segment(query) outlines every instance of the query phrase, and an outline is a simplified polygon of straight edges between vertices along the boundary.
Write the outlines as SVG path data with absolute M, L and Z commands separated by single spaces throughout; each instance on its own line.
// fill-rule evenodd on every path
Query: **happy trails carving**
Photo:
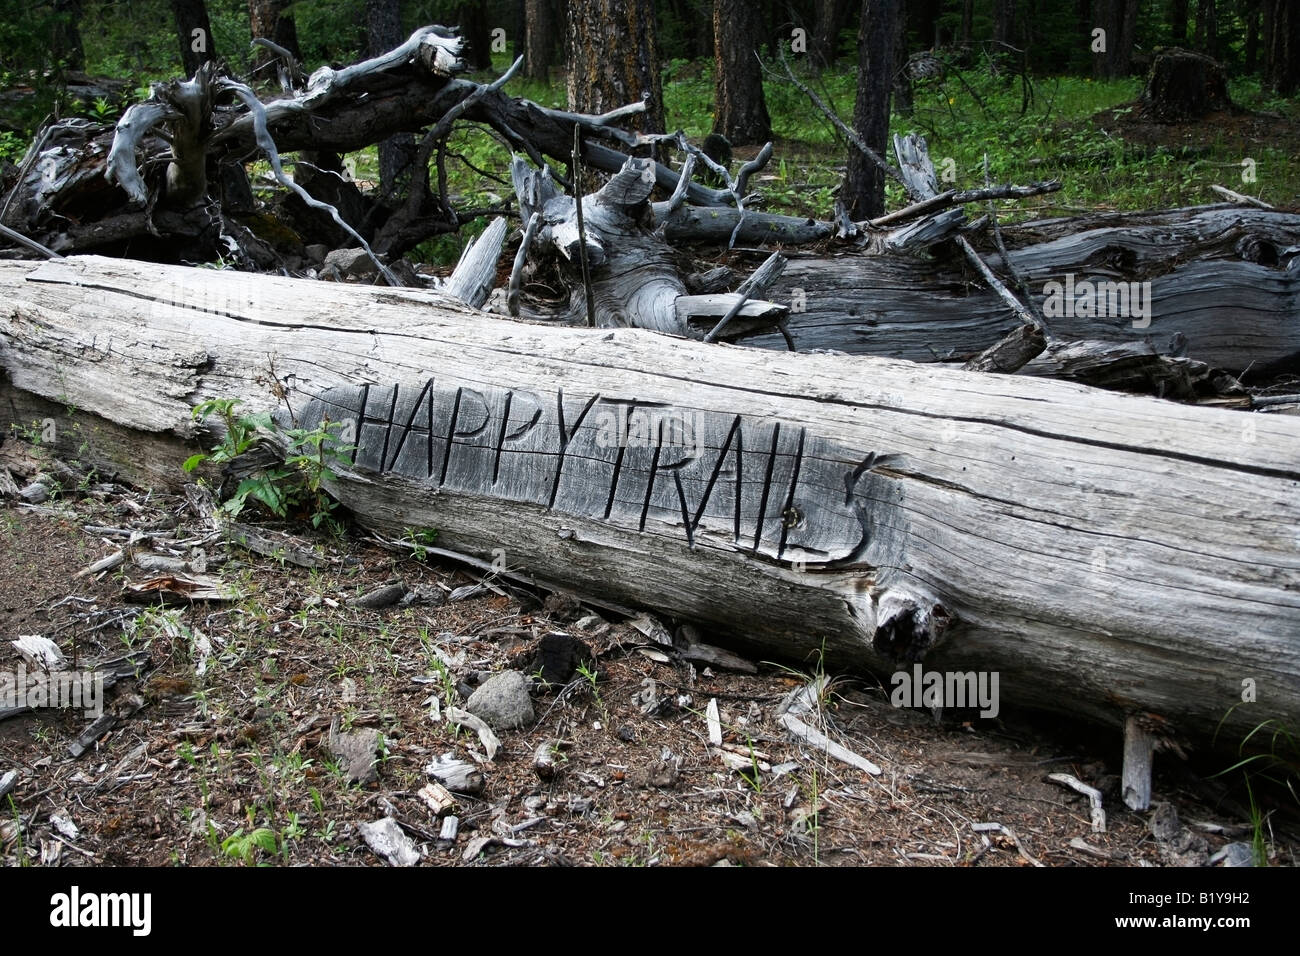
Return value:
M 338 424 L 339 444 L 356 447 L 350 455 L 357 470 L 406 476 L 439 488 L 537 504 L 552 510 L 644 532 L 650 524 L 676 529 L 691 547 L 703 542 L 735 548 L 810 570 L 869 564 L 868 551 L 886 529 L 876 516 L 897 511 L 899 485 L 870 471 L 881 460 L 873 453 L 854 452 L 787 422 L 685 409 L 677 406 L 608 395 L 577 396 L 559 391 L 548 398 L 522 390 L 442 384 L 431 378 L 419 386 L 336 386 L 313 398 L 299 416 L 299 424 L 312 430 L 326 418 Z

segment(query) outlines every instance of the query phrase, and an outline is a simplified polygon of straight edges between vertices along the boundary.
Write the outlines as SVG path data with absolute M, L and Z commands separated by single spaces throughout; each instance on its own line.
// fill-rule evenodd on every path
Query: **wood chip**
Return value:
M 706 709 L 706 718 L 709 743 L 714 746 L 721 746 L 723 738 L 718 706 L 716 698 L 711 698 Z
M 481 793 L 485 785 L 484 775 L 473 763 L 455 758 L 450 752 L 441 756 L 425 767 L 425 773 L 434 777 L 452 792 L 473 795 Z
M 489 761 L 494 759 L 501 746 L 501 742 L 490 727 L 480 718 L 465 710 L 455 707 L 448 707 L 446 713 L 447 719 L 453 723 L 470 729 L 476 732 Z
M 368 846 L 391 865 L 401 867 L 412 866 L 420 861 L 421 855 L 414 842 L 408 837 L 394 818 L 390 816 L 377 821 L 359 823 L 358 829 Z
M 60 671 L 67 669 L 67 661 L 59 647 L 51 639 L 38 635 L 20 635 L 10 642 L 30 667 L 51 671 Z
M 429 782 L 416 793 L 425 804 L 436 817 L 442 816 L 455 807 L 455 797 L 442 784 L 435 782 Z

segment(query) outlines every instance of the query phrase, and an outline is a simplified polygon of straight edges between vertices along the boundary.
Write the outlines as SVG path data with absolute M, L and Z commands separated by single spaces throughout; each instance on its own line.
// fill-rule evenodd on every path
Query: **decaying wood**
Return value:
M 752 333 L 756 326 L 771 328 L 788 313 L 786 307 L 756 298 L 747 304 L 744 290 L 738 295 L 688 296 L 685 283 L 676 266 L 672 247 L 651 229 L 649 197 L 654 187 L 652 162 L 632 159 L 600 189 L 578 202 L 558 191 L 548 168 L 534 170 L 519 156 L 512 163 L 512 178 L 524 219 L 540 216 L 529 249 L 544 247 L 569 279 L 571 293 L 567 311 L 559 317 L 573 324 L 586 323 L 590 312 L 597 327 L 637 327 L 684 336 L 717 333 L 739 314 L 746 320 L 734 324 L 728 337 Z M 749 283 L 756 296 L 765 292 L 779 275 L 785 259 L 771 255 Z
M 1122 798 L 1127 807 L 1135 811 L 1145 811 L 1150 807 L 1152 784 L 1152 764 L 1155 747 L 1155 738 L 1145 726 L 1141 718 L 1130 714 L 1124 725 L 1124 739 L 1122 773 Z
M 1155 712 L 1200 739 L 1246 731 L 1269 718 L 1300 723 L 1300 422 L 1285 416 L 1252 415 L 1105 393 L 1078 385 L 839 356 L 786 354 L 713 346 L 626 329 L 582 330 L 489 320 L 443 295 L 81 257 L 61 262 L 0 263 L 0 292 L 9 306 L 0 339 L 0 363 L 11 384 L 1 408 L 20 407 L 26 392 L 54 401 L 60 441 L 75 442 L 94 416 L 112 423 L 133 453 L 106 448 L 117 472 L 150 468 L 160 488 L 178 479 L 142 453 L 179 463 L 195 430 L 191 406 L 208 397 L 241 397 L 251 411 L 292 409 L 301 428 L 338 421 L 357 447 L 330 488 L 364 526 L 397 538 L 408 528 L 436 528 L 447 547 L 489 561 L 498 548 L 539 582 L 700 622 L 738 646 L 798 659 L 824 643 L 828 660 L 883 669 L 923 658 L 934 669 L 999 671 L 1003 701 L 1060 710 L 1117 725 L 1136 710 Z M 1271 689 L 1248 708 L 1239 707 L 1242 674 Z
M 1087 797 L 1089 801 L 1092 832 L 1097 833 L 1106 833 L 1106 817 L 1102 800 L 1102 794 L 1099 790 L 1084 783 L 1072 775 L 1064 773 L 1053 773 L 1048 775 L 1047 779 L 1070 788 Z
M 1157 354 L 1184 357 L 1235 373 L 1276 368 L 1300 358 L 1300 270 L 1294 268 L 1300 243 L 1300 215 L 1231 206 L 1208 206 L 1189 209 L 1048 220 L 1003 227 L 1013 263 L 1024 276 L 1057 339 L 1064 343 L 1080 341 L 1146 345 Z M 787 327 L 799 350 L 825 349 L 923 362 L 965 361 L 997 342 L 1019 323 L 997 296 L 981 286 L 959 260 L 872 255 L 823 256 L 787 250 L 788 266 L 770 294 L 774 301 L 793 304 Z M 1115 314 L 1110 308 L 1110 287 L 1102 288 L 1107 314 L 1064 308 L 1064 289 L 1071 276 L 1077 293 L 1085 282 L 1149 283 L 1149 316 Z M 745 345 L 784 350 L 784 339 L 772 332 L 746 339 Z M 1053 375 L 1059 367 L 1047 354 L 1028 364 L 1027 369 Z M 1050 301 L 1048 282 L 1063 286 L 1058 301 Z M 1007 274 L 997 255 L 985 259 L 997 273 Z

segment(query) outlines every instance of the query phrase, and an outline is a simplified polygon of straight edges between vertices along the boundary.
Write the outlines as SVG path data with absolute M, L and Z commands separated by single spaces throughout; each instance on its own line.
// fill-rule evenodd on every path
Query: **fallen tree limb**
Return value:
M 62 262 L 0 264 L 0 290 L 9 306 L 0 339 L 0 365 L 11 382 L 0 405 L 14 421 L 44 410 L 82 460 L 103 461 L 161 487 L 175 482 L 193 432 L 192 405 L 209 396 L 240 397 L 254 410 L 281 408 L 274 381 L 304 428 L 329 418 L 352 426 L 359 449 L 330 488 L 363 525 L 394 537 L 407 528 L 438 528 L 440 545 L 484 559 L 499 548 L 539 580 L 700 622 L 739 645 L 795 659 L 824 646 L 829 661 L 889 671 L 900 659 L 950 671 L 998 670 L 1003 700 L 1121 725 L 1130 712 L 1157 713 L 1191 736 L 1231 742 L 1268 718 L 1300 723 L 1300 424 L 1293 419 L 1183 406 L 1058 383 L 832 356 L 777 354 L 669 339 L 637 330 L 579 330 L 490 321 L 443 296 L 83 257 Z M 1257 701 L 1242 706 L 1242 679 L 1258 686 Z

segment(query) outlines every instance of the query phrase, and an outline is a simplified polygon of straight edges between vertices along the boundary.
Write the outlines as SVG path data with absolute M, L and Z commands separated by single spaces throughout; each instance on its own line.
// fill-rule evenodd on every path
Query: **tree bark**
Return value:
M 1232 207 L 1202 207 L 1161 213 L 1114 214 L 1005 227 L 1011 257 L 1039 305 L 1061 313 L 1047 317 L 1048 328 L 1062 341 L 1083 340 L 1148 346 L 1159 354 L 1190 359 L 1233 372 L 1279 370 L 1300 360 L 1300 276 L 1289 268 L 1295 254 L 1285 251 L 1300 243 L 1300 215 Z M 921 362 L 963 362 L 994 343 L 1018 323 L 1005 304 L 982 284 L 974 287 L 965 262 L 949 254 L 925 259 L 883 255 L 824 257 L 790 251 L 787 267 L 768 298 L 794 304 L 787 328 L 799 351 L 826 349 Z M 1094 299 L 1106 312 L 1065 306 L 1066 282 L 1077 304 L 1086 284 L 1117 280 L 1147 296 L 1147 316 L 1111 308 L 1109 291 Z M 787 345 L 779 335 L 765 334 L 744 340 L 746 345 L 782 351 Z M 1048 354 L 1028 366 L 1028 373 L 1057 374 L 1061 368 Z M 998 255 L 985 257 L 994 272 L 1005 277 L 1008 271 Z
M 0 263 L 0 288 L 9 314 L 0 336 L 0 366 L 12 384 L 0 406 L 24 422 L 36 395 L 80 460 L 116 460 L 133 473 L 156 467 L 155 453 L 180 463 L 194 404 L 208 397 L 240 397 L 249 411 L 291 408 L 301 428 L 337 421 L 352 446 L 329 489 L 366 527 L 398 537 L 408 528 L 437 528 L 440 546 L 488 560 L 504 548 L 509 567 L 609 602 L 649 607 L 706 625 L 755 652 L 797 660 L 823 646 L 832 665 L 998 671 L 1001 699 L 1121 726 L 1130 713 L 1160 714 L 1183 733 L 1229 747 L 1264 720 L 1300 723 L 1300 495 L 1300 422 L 1283 416 L 1249 415 L 1103 393 L 1073 385 L 866 360 L 721 349 L 637 331 L 557 329 L 489 321 L 432 293 L 385 290 L 83 257 L 49 264 Z M 1259 686 L 1258 701 L 1241 708 L 1243 674 Z
M 467 42 L 462 55 L 468 68 L 475 71 L 491 70 L 491 28 L 486 0 L 457 0 L 456 9 L 460 34 Z
M 883 157 L 888 141 L 891 93 L 893 82 L 895 34 L 900 13 L 900 0 L 863 0 L 858 38 L 858 87 L 854 111 L 854 129 L 870 147 Z M 857 219 L 875 218 L 884 211 L 885 173 L 859 150 L 851 149 L 842 196 L 851 216 Z
M 54 0 L 54 9 L 57 17 L 54 28 L 54 34 L 50 39 L 52 57 L 57 65 L 65 69 L 77 71 L 84 69 L 85 62 L 83 44 L 79 29 L 80 20 L 82 16 L 82 0 Z
M 631 122 L 639 132 L 665 132 L 662 90 L 657 47 L 653 3 L 648 0 L 574 0 L 570 3 L 566 37 L 566 51 L 569 68 L 567 87 L 569 109 L 598 114 L 647 98 L 647 110 Z
M 1188 6 L 1189 0 L 1171 0 L 1170 11 L 1170 17 L 1171 35 L 1175 45 L 1185 45 L 1187 40 Z
M 368 56 L 374 57 L 398 46 L 403 38 L 398 0 L 366 0 L 367 34 Z M 381 194 L 385 196 L 394 195 L 399 185 L 399 179 L 415 159 L 416 148 L 413 133 L 399 132 L 380 141 L 378 149 Z
M 289 9 L 290 4 L 284 0 L 248 0 L 251 34 L 253 38 L 267 38 L 284 49 L 301 61 L 294 19 Z M 253 54 L 253 67 L 256 72 L 275 60 L 275 54 L 263 47 L 256 47 Z
M 170 0 L 179 43 L 184 76 L 193 77 L 203 63 L 217 59 L 214 39 L 206 7 L 205 0 Z
M 713 21 L 715 69 L 715 117 L 712 131 L 727 138 L 733 146 L 764 143 L 771 138 L 771 121 L 765 104 L 760 63 L 757 57 L 758 9 L 752 0 L 714 0 Z
M 1269 45 L 1268 72 L 1270 87 L 1280 95 L 1290 95 L 1300 89 L 1300 13 L 1286 0 L 1274 0 L 1271 9 L 1271 41 Z
M 552 39 L 550 19 L 550 4 L 545 0 L 525 0 L 526 21 L 525 72 L 530 78 L 542 81 L 548 81 L 552 55 Z

